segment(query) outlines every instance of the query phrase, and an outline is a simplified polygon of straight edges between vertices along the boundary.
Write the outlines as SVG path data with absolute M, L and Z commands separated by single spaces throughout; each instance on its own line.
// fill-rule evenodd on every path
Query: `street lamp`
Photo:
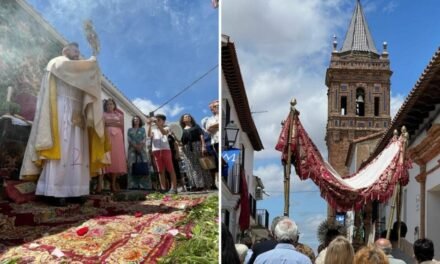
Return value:
M 227 125 L 225 128 L 225 137 L 226 147 L 229 148 L 230 148 L 235 145 L 237 138 L 239 130 L 240 130 L 236 124 L 231 120 Z

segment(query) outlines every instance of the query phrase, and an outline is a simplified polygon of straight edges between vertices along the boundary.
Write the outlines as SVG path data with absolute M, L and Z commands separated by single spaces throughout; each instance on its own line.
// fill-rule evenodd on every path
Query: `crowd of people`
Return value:
M 286 216 L 274 217 L 269 232 L 269 239 L 260 241 L 253 243 L 251 238 L 246 236 L 241 239 L 239 244 L 235 244 L 231 234 L 226 225 L 222 224 L 222 255 L 222 263 L 227 264 L 274 264 L 278 263 L 291 264 L 403 264 L 411 264 L 415 263 L 424 264 L 436 264 L 440 263 L 434 260 L 434 244 L 430 239 L 426 238 L 419 239 L 415 241 L 411 248 L 412 256 L 400 248 L 405 248 L 404 242 L 399 248 L 396 237 L 398 228 L 397 221 L 392 228 L 390 240 L 383 237 L 376 240 L 374 244 L 363 246 L 356 250 L 344 234 L 342 234 L 336 229 L 329 229 L 326 234 L 325 241 L 318 249 L 318 254 L 315 259 L 315 254 L 309 246 L 299 243 L 299 233 L 298 228 L 295 222 Z M 401 222 L 400 230 L 404 239 L 406 232 L 406 227 L 405 223 Z
M 123 175 L 127 175 L 127 181 L 124 187 L 131 189 L 153 189 L 152 179 L 156 179 L 158 191 L 174 194 L 178 193 L 178 179 L 186 175 L 189 180 L 185 183 L 181 182 L 184 191 L 187 187 L 194 191 L 208 190 L 215 188 L 215 169 L 210 171 L 201 167 L 199 159 L 207 155 L 218 156 L 218 99 L 208 104 L 213 114 L 204 119 L 202 127 L 198 125 L 190 113 L 181 116 L 180 123 L 183 134 L 181 138 L 174 134 L 167 125 L 165 115 L 159 114 L 152 116 L 134 116 L 131 121 L 132 127 L 125 131 L 124 113 L 119 110 L 115 100 L 111 98 L 101 101 L 101 88 L 99 67 L 95 57 L 85 60 L 81 58 L 78 43 L 69 43 L 62 49 L 62 55 L 51 60 L 47 65 L 38 98 L 35 117 L 20 173 L 22 179 L 38 178 L 36 194 L 45 197 L 51 204 L 65 206 L 69 200 L 83 202 L 85 196 L 89 195 L 91 178 L 97 176 L 98 182 L 92 192 L 101 193 L 104 187 L 105 176 L 109 178 L 109 190 L 114 193 L 119 192 L 121 188 L 119 179 Z M 144 119 L 149 127 L 144 129 Z M 134 167 L 143 169 L 134 171 Z M 127 137 L 128 146 L 124 145 Z
M 215 175 L 213 171 L 202 168 L 200 158 L 207 155 L 216 155 L 215 147 L 207 142 L 211 137 L 207 127 L 200 127 L 189 113 L 182 114 L 179 124 L 182 129 L 181 137 L 176 136 L 166 125 L 166 116 L 162 114 L 157 114 L 153 117 L 146 117 L 147 131 L 141 117 L 135 115 L 132 119 L 132 127 L 127 130 L 128 151 L 126 156 L 124 149 L 123 115 L 116 111 L 116 102 L 112 99 L 106 99 L 104 103 L 104 120 L 107 134 L 112 148 L 108 153 L 110 164 L 104 167 L 102 173 L 111 176 L 111 190 L 116 192 L 120 189 L 116 181 L 117 177 L 127 174 L 127 189 L 154 189 L 152 182 L 153 175 L 158 173 L 158 190 L 170 194 L 177 194 L 178 183 L 182 184 L 182 190 L 187 189 L 194 191 L 206 191 L 216 188 L 214 181 Z M 147 163 L 149 173 L 140 175 L 133 171 L 133 164 L 138 162 Z M 217 99 L 209 105 L 218 104 Z M 97 187 L 98 193 L 103 187 Z M 187 180 L 183 181 L 184 176 Z

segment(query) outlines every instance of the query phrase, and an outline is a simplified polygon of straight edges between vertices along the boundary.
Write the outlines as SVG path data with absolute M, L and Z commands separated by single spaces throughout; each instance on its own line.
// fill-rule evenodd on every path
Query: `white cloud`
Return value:
M 164 5 L 161 5 L 161 1 L 154 0 L 146 1 L 132 1 L 128 7 L 125 0 L 84 0 L 80 1 L 74 0 L 58 0 L 56 1 L 50 1 L 44 15 L 47 18 L 53 18 L 57 21 L 62 21 L 66 24 L 75 25 L 81 25 L 84 18 L 92 19 L 98 14 L 100 14 L 99 19 L 107 19 L 107 26 L 111 27 L 117 24 L 118 20 L 125 18 L 128 16 L 140 11 L 144 12 L 149 15 L 156 15 L 160 9 L 165 10 Z M 104 16 L 102 14 L 108 14 Z
M 61 27 L 74 28 L 81 30 L 84 19 L 93 19 L 98 33 L 111 34 L 116 34 L 120 35 L 122 41 L 127 39 L 138 44 L 151 45 L 151 41 L 147 41 L 153 38 L 157 40 L 162 35 L 156 26 L 154 30 L 139 35 L 139 25 L 134 24 L 142 20 L 134 19 L 127 26 L 127 17 L 135 18 L 138 17 L 148 17 L 153 18 L 152 22 L 155 23 L 160 19 L 159 27 L 164 27 L 168 26 L 172 28 L 175 33 L 185 37 L 186 41 L 191 41 L 196 44 L 208 29 L 209 24 L 201 24 L 195 22 L 195 18 L 201 13 L 205 16 L 205 12 L 200 12 L 200 9 L 206 9 L 203 5 L 199 6 L 194 4 L 195 8 L 188 8 L 182 9 L 182 4 L 169 3 L 171 1 L 151 0 L 135 1 L 117 0 L 58 0 L 49 2 L 47 7 L 44 11 L 44 17 L 50 21 L 57 21 Z M 213 10 L 208 15 L 216 14 Z M 197 27 L 207 27 L 202 29 Z M 205 5 L 209 6 L 209 2 Z
M 279 157 L 279 153 L 273 150 L 281 129 L 280 122 L 287 117 L 289 110 L 289 103 L 292 96 L 298 100 L 297 108 L 301 113 L 301 119 L 306 129 L 324 157 L 327 157 L 327 149 L 324 141 L 327 116 L 327 88 L 325 84 L 325 72 L 331 52 L 331 36 L 347 26 L 351 12 L 343 12 L 342 5 L 347 1 L 337 0 L 333 1 L 313 0 L 309 1 L 291 0 L 282 3 L 271 1 L 227 1 L 223 2 L 222 33 L 230 36 L 232 41 L 236 44 L 237 53 L 251 109 L 258 111 L 269 111 L 253 116 L 265 149 L 254 156 L 259 160 Z
M 365 14 L 369 13 L 374 12 L 377 10 L 378 6 L 377 2 L 367 1 L 364 3 L 362 3 L 362 7 Z
M 151 100 L 138 98 L 135 98 L 132 102 L 135 106 L 139 108 L 143 113 L 148 114 L 152 111 L 158 107 L 158 105 L 154 104 Z
M 226 1 L 222 3 L 222 33 L 229 35 L 232 39 L 237 41 L 256 56 L 268 60 L 263 62 L 265 65 L 275 62 L 283 62 L 300 57 L 307 56 L 322 52 L 330 43 L 333 28 L 344 22 L 347 14 L 339 11 L 339 6 L 342 1 L 337 0 L 333 1 L 314 0 L 304 1 L 299 0 L 279 1 L 258 1 L 246 0 L 244 1 Z
M 389 1 L 383 8 L 383 12 L 390 14 L 390 13 L 394 12 L 397 7 L 398 7 L 398 3 L 397 3 L 394 1 Z
M 391 106 L 390 111 L 391 119 L 393 119 L 402 105 L 405 99 L 405 96 L 401 94 L 398 94 L 394 96 L 392 92 L 391 93 L 390 97 L 391 102 Z
M 298 222 L 297 221 L 298 229 L 300 232 L 300 242 L 306 244 L 312 248 L 315 252 L 316 253 L 319 245 L 317 237 L 317 233 L 318 227 L 321 223 L 323 221 L 327 219 L 327 215 L 323 214 L 313 214 L 313 215 L 306 217 Z
M 179 104 L 176 104 L 172 105 L 166 105 L 162 108 L 156 111 L 158 112 L 155 113 L 161 113 L 166 115 L 167 116 L 167 120 L 174 121 L 175 121 L 179 118 L 179 114 L 181 114 L 185 108 L 179 105 Z M 159 105 L 155 103 L 148 99 L 139 98 L 135 98 L 132 102 L 135 106 L 139 108 L 143 113 L 148 114 L 159 107 Z
M 182 113 L 185 108 L 179 105 L 180 104 L 176 104 L 172 106 L 169 111 L 170 111 L 170 115 L 173 117 L 175 117 L 181 113 Z

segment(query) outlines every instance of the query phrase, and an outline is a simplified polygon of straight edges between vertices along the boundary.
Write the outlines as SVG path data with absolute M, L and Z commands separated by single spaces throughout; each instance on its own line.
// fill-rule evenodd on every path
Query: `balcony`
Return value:
M 258 202 L 258 200 L 263 200 L 263 193 L 265 193 L 264 190 L 264 186 L 260 177 L 256 176 L 254 176 L 254 181 L 256 182 L 255 191 L 255 198 Z
M 269 214 L 267 210 L 265 209 L 257 209 L 256 212 L 256 222 L 257 226 L 267 229 L 269 228 Z
M 222 177 L 224 182 L 227 186 L 229 190 L 232 194 L 238 194 L 240 191 L 240 164 L 238 163 L 236 163 L 232 169 L 233 170 L 229 170 L 227 175 L 223 175 L 223 177 Z

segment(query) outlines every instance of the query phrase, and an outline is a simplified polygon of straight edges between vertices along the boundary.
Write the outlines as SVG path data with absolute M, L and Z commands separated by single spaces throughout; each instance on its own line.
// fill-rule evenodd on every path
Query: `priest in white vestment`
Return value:
M 102 117 L 100 71 L 95 57 L 85 60 L 80 60 L 78 44 L 70 43 L 63 50 L 62 55 L 51 60 L 46 67 L 38 98 L 35 117 L 20 173 L 21 179 L 28 179 L 39 176 L 35 194 L 58 198 L 59 205 L 65 205 L 65 199 L 60 198 L 85 196 L 89 194 L 89 188 L 91 172 L 91 165 L 101 161 L 101 152 L 95 149 L 103 147 L 104 129 Z M 89 146 L 92 141 L 96 143 Z

